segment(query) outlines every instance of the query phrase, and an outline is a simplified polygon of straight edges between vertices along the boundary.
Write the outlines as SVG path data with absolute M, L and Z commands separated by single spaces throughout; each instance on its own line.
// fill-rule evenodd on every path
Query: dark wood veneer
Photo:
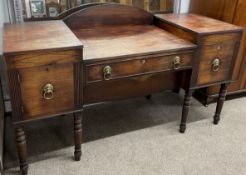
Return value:
M 86 66 L 86 76 L 87 74 L 86 82 L 89 83 L 101 81 L 103 81 L 103 76 L 102 72 L 103 68 L 107 65 L 110 65 L 112 68 L 112 72 L 111 79 L 116 79 L 123 78 L 140 75 L 155 73 L 165 71 L 178 71 L 191 68 L 193 54 L 192 52 L 188 53 L 182 52 L 184 53 L 178 53 L 174 55 L 164 56 L 153 56 L 149 58 L 148 56 L 144 57 L 140 59 L 130 59 L 126 61 L 113 61 L 109 63 L 99 62 L 98 64 L 94 65 L 90 65 Z M 176 56 L 180 56 L 181 60 L 180 66 L 176 69 L 173 64 L 173 60 Z M 131 68 L 133 67 L 134 69 Z
M 193 69 L 191 88 L 195 89 L 201 87 L 211 86 L 212 85 L 230 81 L 232 76 L 231 72 L 233 71 L 235 61 L 238 50 L 238 43 L 240 42 L 243 30 L 243 28 L 230 24 L 209 18 L 197 15 L 191 14 L 183 14 L 179 15 L 173 14 L 159 14 L 155 16 L 155 23 L 160 27 L 174 34 L 176 34 L 180 37 L 188 40 L 198 45 L 197 53 L 196 54 L 196 58 L 193 63 L 194 68 Z M 219 71 L 213 72 L 211 68 L 211 63 L 215 58 L 219 58 L 221 63 Z
M 53 50 L 65 48 L 74 48 L 82 46 L 80 42 L 76 37 L 64 23 L 63 21 L 59 20 L 53 21 L 29 22 L 25 23 L 7 24 L 4 25 L 4 35 L 3 39 L 4 45 L 3 49 L 4 55 L 19 53 L 25 53 L 29 51 Z M 25 37 L 22 37 L 24 33 Z
M 245 12 L 246 4 L 246 0 L 205 0 L 207 1 L 201 0 L 191 0 L 190 5 L 190 12 L 202 15 L 208 16 L 208 17 L 220 20 L 236 25 L 240 26 L 244 28 L 246 27 L 246 10 Z M 242 96 L 245 92 L 246 86 L 246 64 L 245 58 L 246 54 L 245 50 L 246 38 L 245 32 L 242 37 L 242 41 L 239 49 L 234 68 L 232 76 L 234 81 L 228 86 L 228 92 L 227 94 L 232 96 L 229 98 L 238 97 L 240 93 Z M 207 88 L 200 89 L 196 91 L 196 96 L 203 102 L 207 105 L 208 103 L 216 101 L 218 94 L 220 90 L 220 86 L 218 85 L 216 86 L 211 86 Z
M 94 28 L 95 27 L 109 25 L 113 26 L 118 25 L 125 25 L 129 24 L 136 25 L 147 25 L 152 23 L 153 19 L 153 15 L 142 9 L 134 7 L 111 3 L 113 4 L 104 4 L 92 6 L 88 8 L 83 9 L 72 14 L 64 18 L 64 22 L 69 26 L 69 28 L 73 30 L 78 29 Z
M 226 92 L 226 84 L 231 82 L 233 67 L 241 37 L 242 29 L 229 24 L 195 15 L 177 15 L 169 14 L 156 16 L 143 10 L 133 7 L 114 4 L 97 4 L 79 8 L 62 20 L 37 22 L 20 24 L 5 25 L 4 42 L 4 56 L 7 67 L 13 114 L 13 119 L 16 129 L 16 137 L 22 175 L 27 173 L 27 154 L 24 130 L 19 126 L 23 123 L 29 123 L 34 120 L 70 113 L 74 113 L 74 133 L 75 149 L 74 156 L 75 160 L 80 160 L 81 154 L 82 116 L 83 108 L 88 104 L 107 101 L 126 99 L 141 96 L 150 97 L 151 93 L 167 90 L 174 90 L 178 92 L 181 87 L 185 90 L 185 94 L 180 128 L 180 132 L 185 132 L 191 96 L 194 89 L 215 84 L 222 84 L 215 116 L 215 124 L 219 120 Z M 218 56 L 221 60 L 220 69 L 216 72 L 211 71 L 211 62 Z M 54 93 L 52 100 L 44 97 L 44 92 Z

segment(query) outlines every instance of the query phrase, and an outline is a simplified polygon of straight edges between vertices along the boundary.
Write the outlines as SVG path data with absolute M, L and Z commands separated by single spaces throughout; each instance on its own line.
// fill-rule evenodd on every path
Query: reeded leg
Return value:
M 182 115 L 180 127 L 180 133 L 184 133 L 186 129 L 186 123 L 189 110 L 190 106 L 190 101 L 192 93 L 192 90 L 187 90 L 185 93 L 184 101 L 183 106 Z
M 27 154 L 26 142 L 25 133 L 23 129 L 21 128 L 17 128 L 15 129 L 16 139 L 17 149 L 18 153 L 20 166 L 20 170 L 22 175 L 27 175 L 28 171 Z
M 80 161 L 81 157 L 81 148 L 82 132 L 82 112 L 78 113 L 75 113 L 74 116 L 74 139 L 75 145 L 74 158 L 76 161 Z
M 221 84 L 221 86 L 219 96 L 217 102 L 216 111 L 214 117 L 214 124 L 218 124 L 220 120 L 220 116 L 221 112 L 225 99 L 227 90 L 228 84 Z
M 147 95 L 146 98 L 146 99 L 150 100 L 151 99 L 151 95 Z

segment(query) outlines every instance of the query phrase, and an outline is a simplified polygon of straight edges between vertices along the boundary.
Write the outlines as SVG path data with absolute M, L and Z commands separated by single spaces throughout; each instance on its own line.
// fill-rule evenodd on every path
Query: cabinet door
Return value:
M 74 109 L 74 81 L 73 74 L 74 70 L 73 67 L 73 63 L 65 64 L 49 65 L 38 67 L 28 68 L 19 70 L 20 81 L 21 97 L 22 111 L 24 119 L 25 120 L 43 117 L 43 116 L 56 114 L 60 112 L 65 112 Z

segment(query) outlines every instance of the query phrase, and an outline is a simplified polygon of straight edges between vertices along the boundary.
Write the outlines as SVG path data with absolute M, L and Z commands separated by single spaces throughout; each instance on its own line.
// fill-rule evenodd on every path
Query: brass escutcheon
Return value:
M 103 70 L 104 78 L 104 80 L 109 80 L 112 72 L 112 68 L 109 66 L 105 66 Z
M 44 84 L 43 91 L 43 95 L 44 99 L 48 100 L 53 99 L 54 95 L 54 86 L 52 84 L 48 83 L 45 85 Z
M 220 65 L 220 59 L 219 58 L 215 58 L 212 63 L 212 71 L 215 72 L 219 71 Z
M 173 60 L 173 65 L 175 70 L 176 69 L 180 66 L 181 60 L 180 56 L 175 56 Z

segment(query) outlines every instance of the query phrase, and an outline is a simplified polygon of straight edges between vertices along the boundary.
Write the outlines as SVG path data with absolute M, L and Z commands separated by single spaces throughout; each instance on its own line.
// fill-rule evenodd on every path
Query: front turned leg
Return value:
M 220 120 L 220 116 L 221 112 L 225 99 L 227 90 L 228 84 L 221 84 L 219 95 L 218 100 L 217 98 L 217 102 L 216 111 L 214 117 L 214 124 L 216 125 L 218 124 Z
M 189 110 L 190 106 L 190 102 L 191 96 L 193 91 L 191 90 L 186 90 L 185 93 L 183 105 L 182 114 L 181 122 L 180 127 L 180 133 L 184 133 L 186 129 L 186 123 Z
M 82 132 L 82 112 L 78 112 L 80 113 L 75 113 L 74 116 L 74 138 L 75 146 L 74 157 L 75 161 L 80 161 L 81 157 L 81 148 Z
M 21 128 L 16 128 L 15 130 L 16 138 L 16 142 L 18 154 L 19 157 L 20 169 L 22 175 L 27 175 L 28 171 L 27 155 L 27 151 L 26 142 L 25 133 L 23 129 Z

